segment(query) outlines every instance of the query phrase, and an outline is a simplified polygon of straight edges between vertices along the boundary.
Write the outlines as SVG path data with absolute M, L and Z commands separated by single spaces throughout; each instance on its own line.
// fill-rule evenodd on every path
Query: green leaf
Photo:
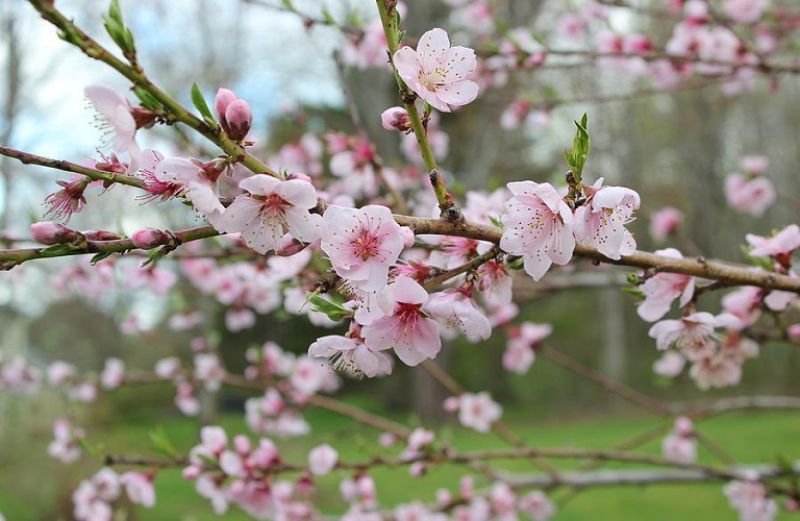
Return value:
M 56 244 L 43 249 L 39 253 L 44 257 L 55 257 L 67 255 L 73 252 L 82 250 L 81 248 L 75 245 L 71 244 Z
M 141 106 L 150 110 L 158 110 L 163 108 L 160 102 L 149 92 L 145 90 L 140 87 L 134 87 L 132 92 L 136 95 L 140 102 Z
M 112 0 L 107 13 L 104 17 L 104 25 L 108 34 L 117 45 L 122 50 L 124 54 L 129 55 L 135 54 L 135 47 L 133 35 L 125 26 L 118 0 Z
M 180 455 L 164 431 L 162 426 L 158 426 L 157 428 L 149 432 L 148 434 L 154 450 L 173 459 L 178 459 Z
M 640 299 L 644 299 L 645 295 L 643 291 L 636 287 L 623 287 L 619 289 L 625 293 L 629 294 L 635 297 Z
M 91 258 L 90 263 L 92 265 L 94 265 L 112 255 L 112 252 L 104 251 L 106 252 L 102 252 L 98 253 Z
M 352 311 L 344 307 L 340 304 L 327 299 L 323 297 L 316 292 L 307 293 L 307 302 L 311 303 L 313 310 L 323 313 L 328 316 L 331 320 L 338 321 L 352 315 Z
M 83 436 L 78 436 L 77 439 L 78 442 L 86 453 L 92 456 L 96 457 L 102 454 L 103 446 L 101 445 L 96 445 L 89 442 L 87 438 Z
M 575 178 L 580 183 L 582 174 L 590 148 L 590 137 L 588 131 L 588 116 L 584 113 L 580 122 L 576 121 L 574 122 L 577 128 L 573 143 L 572 150 L 565 152 L 565 157 L 566 161 L 570 167 Z
M 493 216 L 489 216 L 490 222 L 496 227 L 504 230 L 504 226 L 501 221 L 497 218 Z
M 215 123 L 216 122 L 197 84 L 193 83 L 191 90 L 191 96 L 193 104 L 204 118 L 205 119 Z
M 323 7 L 321 14 L 324 21 L 328 24 L 333 25 L 337 25 L 337 23 L 335 19 L 330 11 L 327 7 Z

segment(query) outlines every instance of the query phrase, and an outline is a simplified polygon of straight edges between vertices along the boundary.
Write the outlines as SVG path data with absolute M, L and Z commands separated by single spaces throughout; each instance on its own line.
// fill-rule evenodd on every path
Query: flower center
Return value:
M 353 249 L 353 253 L 363 261 L 367 260 L 378 255 L 381 249 L 381 242 L 377 236 L 366 229 L 362 229 L 354 240 L 351 241 L 351 245 Z

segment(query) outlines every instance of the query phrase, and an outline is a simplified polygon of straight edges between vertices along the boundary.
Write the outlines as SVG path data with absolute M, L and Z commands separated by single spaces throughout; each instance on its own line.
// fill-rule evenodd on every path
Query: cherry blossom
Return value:
M 311 450 L 308 457 L 309 470 L 313 475 L 320 476 L 327 474 L 336 466 L 338 459 L 338 455 L 337 451 L 327 444 L 323 444 Z
M 519 326 L 511 329 L 508 342 L 503 357 L 503 365 L 506 370 L 520 374 L 526 373 L 535 360 L 535 350 L 541 343 L 546 338 L 552 333 L 552 325 L 548 324 L 538 324 L 529 322 L 525 322 Z
M 67 420 L 59 419 L 54 422 L 53 427 L 53 435 L 54 439 L 48 446 L 48 454 L 52 457 L 66 464 L 73 463 L 79 459 L 83 452 L 80 441 L 85 436 L 85 432 L 81 429 L 73 427 Z
M 766 211 L 775 201 L 777 196 L 772 183 L 769 179 L 762 177 L 748 178 L 739 174 L 732 174 L 725 179 L 725 193 L 728 204 L 734 209 L 758 217 L 762 216 Z
M 686 359 L 679 353 L 675 351 L 666 351 L 653 365 L 653 369 L 656 374 L 669 378 L 673 378 L 679 375 L 683 371 L 686 361 Z
M 690 302 L 694 294 L 695 283 L 693 276 L 675 273 L 657 273 L 645 281 L 640 287 L 646 298 L 637 306 L 637 312 L 642 319 L 651 322 L 658 320 L 664 316 L 669 310 L 673 301 L 679 298 L 679 306 L 684 307 Z M 683 258 L 680 252 L 672 247 L 662 250 L 656 250 L 655 254 L 678 259 Z
M 126 472 L 119 476 L 119 482 L 125 489 L 126 494 L 131 502 L 151 509 L 155 504 L 156 499 L 152 476 L 150 475 L 138 472 Z
M 486 392 L 482 392 L 475 394 L 465 393 L 458 397 L 459 422 L 463 425 L 479 432 L 489 432 L 493 423 L 500 419 L 502 412 L 502 407 L 497 403 L 492 400 L 490 395 Z
M 282 181 L 263 174 L 257 174 L 244 179 L 238 185 L 249 194 L 238 196 L 226 210 L 219 222 L 218 229 L 228 233 L 241 233 L 248 246 L 258 252 L 264 254 L 279 247 L 284 234 L 289 233 L 295 238 L 304 242 L 314 242 L 322 236 L 324 223 L 321 216 L 308 212 L 317 205 L 316 192 L 311 184 L 305 181 L 297 180 Z
M 676 418 L 673 430 L 662 442 L 662 452 L 665 458 L 682 463 L 693 463 L 697 458 L 697 454 L 696 441 L 694 435 L 694 431 L 691 419 L 684 417 Z
M 500 218 L 505 227 L 499 246 L 508 253 L 523 256 L 525 271 L 538 281 L 545 274 L 552 264 L 565 265 L 571 259 L 575 244 L 573 233 L 573 217 L 568 205 L 561 198 L 553 186 L 548 183 L 539 184 L 532 181 L 511 182 L 507 185 L 513 196 L 506 204 L 506 212 Z
M 390 374 L 392 370 L 391 358 L 379 351 L 373 351 L 366 346 L 361 336 L 361 326 L 353 321 L 347 336 L 331 335 L 321 337 L 309 346 L 309 357 L 329 359 L 334 368 L 352 369 L 357 373 L 362 373 L 368 377 L 374 377 L 379 375 Z
M 792 224 L 770 237 L 765 237 L 749 234 L 745 237 L 751 248 L 750 255 L 755 256 L 767 256 L 776 258 L 778 260 L 786 260 L 785 265 L 790 263 L 787 259 L 800 245 L 800 226 Z
M 101 386 L 105 389 L 114 389 L 118 387 L 123 383 L 125 374 L 125 364 L 121 359 L 113 357 L 106 359 L 103 370 L 100 376 L 100 380 Z
M 135 136 L 138 125 L 133 113 L 133 109 L 126 99 L 111 89 L 100 85 L 92 85 L 84 89 L 84 93 L 97 113 L 96 121 L 100 130 L 106 133 L 105 137 L 109 140 L 108 144 L 113 151 L 119 153 L 128 153 L 132 159 L 139 156 L 140 150 L 135 140 Z
M 77 521 L 111 521 L 113 514 L 111 503 L 117 500 L 120 496 L 121 490 L 118 476 L 111 468 L 103 468 L 90 479 L 82 481 L 73 494 L 74 509 L 73 513 Z
M 145 171 L 145 181 L 151 195 L 155 197 L 164 198 L 183 196 L 190 201 L 196 210 L 205 216 L 212 225 L 216 225 L 224 210 L 216 190 L 215 183 L 222 170 L 214 163 L 204 164 L 198 160 L 181 157 L 172 157 L 158 161 L 151 171 Z
M 635 239 L 624 226 L 634 219 L 633 214 L 639 208 L 640 200 L 639 194 L 629 188 L 609 186 L 603 187 L 602 177 L 591 187 L 584 187 L 588 199 L 586 203 L 575 210 L 575 236 L 578 243 L 587 246 L 593 247 L 610 259 L 620 259 L 622 255 L 626 255 L 635 251 L 636 246 Z
M 767 496 L 767 492 L 762 484 L 755 481 L 733 481 L 725 486 L 724 492 L 733 508 L 739 511 L 741 521 L 772 521 L 777 516 L 778 510 L 777 503 L 772 499 Z
M 383 128 L 390 131 L 394 131 L 407 132 L 411 130 L 411 123 L 406 109 L 397 106 L 384 110 L 381 115 L 381 123 Z
M 71 177 L 69 181 L 60 180 L 56 182 L 62 189 L 49 195 L 45 199 L 45 204 L 48 208 L 45 215 L 68 222 L 74 213 L 80 213 L 86 204 L 85 191 L 89 185 L 91 180 L 86 177 L 77 174 Z
M 518 503 L 519 510 L 525 513 L 534 521 L 547 521 L 556 513 L 556 507 L 542 491 L 535 490 L 519 498 Z
M 415 281 L 405 276 L 400 276 L 379 294 L 379 305 L 385 316 L 364 326 L 362 333 L 367 348 L 378 351 L 392 349 L 405 365 L 415 366 L 427 359 L 435 357 L 441 348 L 441 340 L 436 323 L 423 312 L 423 306 L 429 301 L 427 292 Z
M 767 0 L 726 0 L 723 5 L 723 9 L 728 16 L 736 22 L 747 24 L 751 24 L 756 22 L 761 18 L 764 11 L 768 4 Z
M 478 85 L 470 79 L 477 65 L 474 50 L 459 46 L 451 47 L 448 35 L 444 30 L 436 28 L 428 31 L 421 36 L 416 51 L 406 46 L 399 49 L 392 58 L 399 75 L 414 92 L 433 107 L 444 112 L 449 112 L 457 107 L 465 105 L 475 100 L 479 90 Z
M 469 341 L 476 342 L 487 339 L 491 334 L 492 327 L 489 320 L 473 299 L 471 286 L 461 286 L 459 287 L 432 294 L 424 308 L 434 318 L 442 325 L 445 331 L 457 330 L 464 334 Z
M 390 267 L 395 264 L 404 247 L 404 236 L 400 226 L 396 223 L 389 209 L 383 206 L 369 205 L 359 209 L 345 208 L 337 206 L 329 206 L 323 216 L 327 232 L 320 246 L 328 256 L 336 273 L 348 281 L 352 286 L 365 291 L 378 291 L 386 285 Z
M 655 212 L 651 215 L 649 231 L 654 240 L 658 242 L 664 242 L 668 236 L 675 232 L 679 228 L 683 221 L 683 215 L 680 211 L 673 207 L 665 207 Z

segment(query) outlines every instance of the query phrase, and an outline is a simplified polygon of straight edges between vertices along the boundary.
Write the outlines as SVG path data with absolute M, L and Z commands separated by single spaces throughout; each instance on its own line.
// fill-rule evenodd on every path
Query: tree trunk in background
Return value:
M 624 381 L 626 374 L 626 348 L 625 319 L 624 308 L 626 304 L 622 292 L 617 288 L 613 287 L 599 291 L 598 300 L 602 308 L 601 313 L 604 326 L 603 331 L 603 344 L 600 359 L 600 370 L 602 374 L 616 381 Z M 612 395 L 608 394 L 609 399 L 613 399 Z

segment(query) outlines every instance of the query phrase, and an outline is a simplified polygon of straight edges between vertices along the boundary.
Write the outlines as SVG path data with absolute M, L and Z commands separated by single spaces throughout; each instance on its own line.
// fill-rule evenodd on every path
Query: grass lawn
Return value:
M 698 520 L 708 521 L 737 519 L 721 492 L 722 483 L 705 485 L 667 485 L 587 490 L 560 506 L 556 521 L 585 520 L 635 521 Z M 731 414 L 702 422 L 700 429 L 740 462 L 774 462 L 778 456 L 800 460 L 800 413 L 769 412 Z M 650 418 L 604 418 L 557 423 L 531 423 L 524 420 L 520 410 L 506 415 L 514 428 L 531 446 L 608 448 L 657 424 Z M 326 442 L 337 448 L 342 459 L 359 460 L 380 452 L 375 431 L 358 426 L 351 421 L 323 411 L 307 413 L 313 428 L 312 437 L 278 441 L 287 462 L 302 462 L 309 447 Z M 50 518 L 42 517 L 41 503 L 29 500 L 31 479 L 23 479 L 30 473 L 42 487 L 52 486 L 47 482 L 62 479 L 57 463 L 43 462 L 44 468 L 31 469 L 7 455 L 0 463 L 0 510 L 9 521 L 37 521 Z M 182 480 L 178 471 L 169 470 L 160 472 L 156 480 L 158 499 L 156 508 L 151 511 L 140 510 L 137 519 L 152 521 L 202 521 L 220 518 L 211 513 L 205 501 L 194 492 L 192 484 Z M 384 506 L 411 500 L 431 501 L 437 488 L 457 484 L 460 469 L 446 466 L 434 469 L 420 479 L 409 478 L 406 469 L 376 470 L 373 474 L 378 485 L 379 499 Z M 111 453 L 149 453 L 147 434 L 154 423 L 127 418 L 125 424 L 113 424 L 92 433 L 92 441 L 101 443 Z M 444 426 L 438 436 L 462 450 L 503 447 L 503 442 L 493 436 L 482 436 L 456 426 Z M 168 436 L 180 450 L 185 451 L 195 443 L 197 424 L 191 420 L 169 416 L 160 423 Z M 345 507 L 338 495 L 338 482 L 342 475 L 324 477 L 319 483 L 319 504 L 329 512 L 339 512 Z M 230 434 L 247 431 L 239 415 L 225 415 L 221 422 Z M 499 462 L 497 466 L 531 472 L 530 464 L 525 460 Z M 657 454 L 660 449 L 660 439 L 643 446 L 642 452 Z M 232 521 L 250 519 L 233 509 L 221 518 Z M 701 461 L 715 463 L 714 456 L 701 448 Z M 576 462 L 557 462 L 560 468 L 575 468 Z M 566 490 L 553 495 L 557 499 L 564 499 Z M 782 513 L 777 519 L 788 520 L 792 516 Z M 80 475 L 74 471 L 69 478 L 74 481 Z M 401 449 L 389 449 L 395 455 Z M 89 474 L 92 466 L 84 469 Z

